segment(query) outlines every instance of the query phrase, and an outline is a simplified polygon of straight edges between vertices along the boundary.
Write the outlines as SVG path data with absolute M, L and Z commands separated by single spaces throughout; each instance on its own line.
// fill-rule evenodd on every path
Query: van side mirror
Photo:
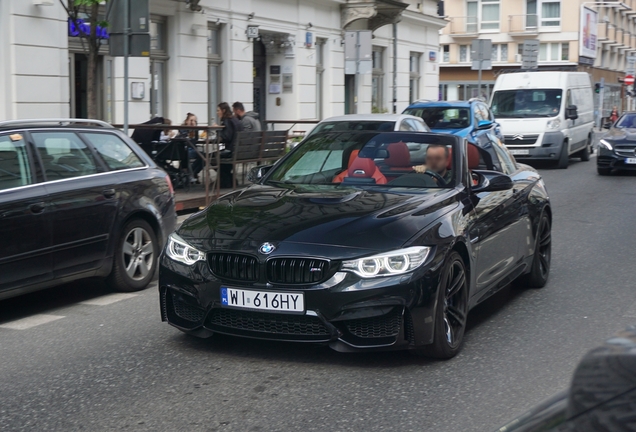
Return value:
M 264 166 L 258 166 L 251 169 L 248 173 L 247 178 L 249 182 L 254 183 L 258 183 L 273 166 L 274 165 L 268 165 Z
M 576 105 L 569 105 L 566 109 L 565 115 L 566 119 L 569 119 L 574 120 L 578 119 L 578 110 Z
M 489 120 L 481 120 L 478 122 L 477 129 L 480 130 L 485 130 L 489 129 L 493 126 L 493 122 Z

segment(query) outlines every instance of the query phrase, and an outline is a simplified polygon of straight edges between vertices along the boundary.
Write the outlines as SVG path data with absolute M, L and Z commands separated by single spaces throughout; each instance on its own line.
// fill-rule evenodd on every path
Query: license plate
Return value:
M 512 149 L 508 151 L 513 155 L 528 155 L 530 154 L 529 150 L 523 149 Z
M 294 293 L 268 292 L 221 287 L 221 302 L 223 306 L 248 309 L 290 312 L 304 312 L 304 293 Z
M 626 158 L 625 161 L 626 164 L 636 164 L 636 158 Z

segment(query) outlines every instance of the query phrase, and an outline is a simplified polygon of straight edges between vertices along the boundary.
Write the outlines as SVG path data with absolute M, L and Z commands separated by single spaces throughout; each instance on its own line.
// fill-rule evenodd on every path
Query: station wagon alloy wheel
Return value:
M 125 267 L 127 275 L 132 279 L 137 281 L 144 279 L 151 273 L 154 268 L 155 257 L 154 250 L 154 245 L 149 233 L 141 227 L 135 227 L 126 235 L 122 250 Z
M 461 342 L 465 328 L 467 311 L 466 298 L 466 274 L 461 261 L 454 261 L 450 267 L 446 282 L 444 304 L 444 321 L 446 340 L 449 346 L 455 350 Z

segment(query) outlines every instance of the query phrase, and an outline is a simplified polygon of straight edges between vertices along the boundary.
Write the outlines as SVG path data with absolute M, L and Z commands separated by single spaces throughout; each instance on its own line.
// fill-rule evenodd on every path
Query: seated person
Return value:
M 448 184 L 452 183 L 453 178 L 451 169 L 447 169 L 449 162 L 450 153 L 449 148 L 443 145 L 435 144 L 428 145 L 426 152 L 426 165 L 413 166 L 413 170 L 419 173 L 423 173 L 429 171 L 439 174 L 444 180 Z

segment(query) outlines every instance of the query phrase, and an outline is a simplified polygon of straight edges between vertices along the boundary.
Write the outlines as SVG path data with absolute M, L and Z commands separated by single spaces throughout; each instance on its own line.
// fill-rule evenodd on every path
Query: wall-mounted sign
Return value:
M 270 83 L 269 88 L 269 94 L 280 94 L 281 92 L 281 84 L 279 83 Z
M 437 52 L 435 51 L 430 51 L 429 54 L 429 61 L 434 62 L 436 61 Z
M 306 32 L 305 45 L 307 48 L 311 48 L 313 44 L 313 34 L 310 32 Z
M 279 75 L 281 72 L 281 66 L 279 65 L 270 65 L 270 75 Z
M 73 20 L 69 18 L 68 21 L 68 37 L 78 37 L 82 35 L 86 36 L 90 35 L 90 25 L 81 19 Z M 109 39 L 109 34 L 107 29 L 97 25 L 96 32 L 97 38 L 104 39 Z
M 145 83 L 143 82 L 131 82 L 131 95 L 132 99 L 134 99 L 139 100 L 144 98 L 145 96 Z
M 254 39 L 259 37 L 259 27 L 257 26 L 249 25 L 251 26 L 247 26 L 247 31 L 246 29 L 247 37 L 250 39 Z
M 598 12 L 585 6 L 581 6 L 580 39 L 579 37 L 580 42 L 579 55 L 590 58 L 595 59 L 597 52 L 597 34 Z
M 283 79 L 282 83 L 282 87 L 283 93 L 292 93 L 293 91 L 293 75 L 290 73 L 284 73 L 282 77 Z

